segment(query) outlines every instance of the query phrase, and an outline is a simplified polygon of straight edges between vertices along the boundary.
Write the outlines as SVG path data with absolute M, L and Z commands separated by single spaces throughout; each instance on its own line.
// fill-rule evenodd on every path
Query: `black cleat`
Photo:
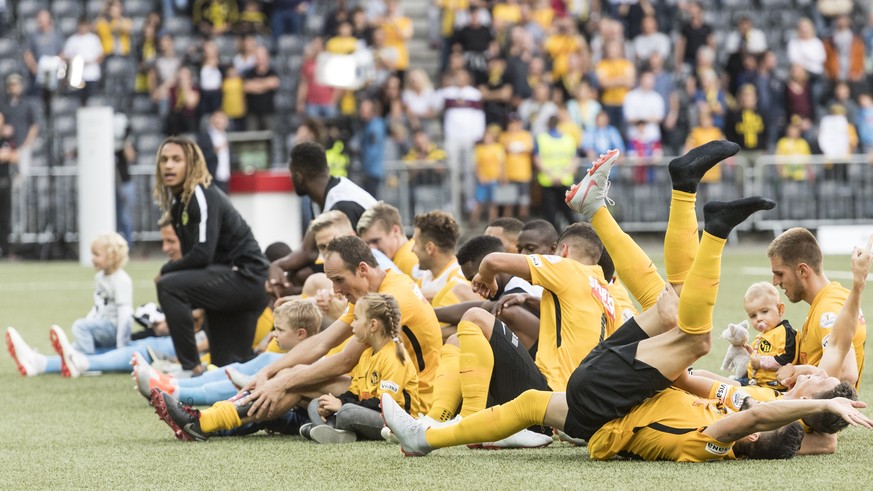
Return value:
M 173 429 L 175 437 L 180 440 L 187 441 L 206 441 L 207 437 L 201 430 L 199 422 L 200 416 L 200 411 L 182 403 L 169 394 L 157 388 L 153 388 L 151 395 L 151 404 L 154 408 L 157 415 Z
M 667 165 L 671 177 L 673 189 L 690 193 L 696 193 L 698 184 L 706 172 L 725 159 L 736 154 L 740 149 L 738 144 L 724 140 L 716 140 L 694 148 L 684 155 L 674 159 Z
M 732 230 L 755 212 L 774 208 L 777 204 L 773 201 L 759 196 L 744 198 L 728 202 L 712 201 L 705 204 L 703 209 L 705 226 L 704 231 L 716 237 L 726 239 Z

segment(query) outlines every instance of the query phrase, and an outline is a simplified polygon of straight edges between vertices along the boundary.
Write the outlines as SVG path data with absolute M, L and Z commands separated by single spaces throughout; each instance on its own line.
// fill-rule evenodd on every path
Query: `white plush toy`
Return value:
M 728 324 L 728 327 L 722 332 L 721 337 L 729 342 L 731 345 L 727 350 L 724 360 L 721 367 L 722 371 L 731 371 L 733 374 L 733 378 L 738 379 L 746 376 L 748 366 L 750 359 L 750 354 L 744 347 L 749 338 L 749 322 L 745 320 L 737 324 Z

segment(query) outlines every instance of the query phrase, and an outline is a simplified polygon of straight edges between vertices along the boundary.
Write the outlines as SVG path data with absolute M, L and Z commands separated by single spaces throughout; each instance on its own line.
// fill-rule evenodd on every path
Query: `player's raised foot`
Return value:
M 357 437 L 355 433 L 351 431 L 338 429 L 332 427 L 326 424 L 321 424 L 311 428 L 309 432 L 311 439 L 321 444 L 332 444 L 351 443 L 356 441 Z
M 155 410 L 155 413 L 173 430 L 175 438 L 185 441 L 205 441 L 208 437 L 200 430 L 200 411 L 182 403 L 169 394 L 155 387 L 151 394 L 151 403 Z
M 30 377 L 43 373 L 45 369 L 46 363 L 45 356 L 38 353 L 25 342 L 16 329 L 8 326 L 5 337 L 8 351 L 16 364 L 18 370 L 22 375 Z
M 428 428 L 422 420 L 417 420 L 404 411 L 389 394 L 383 394 L 381 400 L 382 413 L 385 423 L 389 427 L 400 443 L 402 453 L 407 456 L 423 456 L 429 453 L 433 449 L 426 443 L 425 434 Z
M 508 437 L 495 442 L 482 443 L 481 448 L 492 450 L 502 449 L 525 448 L 540 448 L 548 446 L 553 442 L 553 438 L 550 436 L 524 429 Z
M 777 203 L 766 198 L 757 196 L 744 198 L 728 202 L 712 201 L 705 204 L 703 209 L 705 226 L 704 231 L 716 237 L 727 239 L 734 227 L 746 220 L 749 216 L 758 211 L 773 209 Z
M 147 364 L 141 364 L 134 367 L 132 374 L 135 382 L 135 387 L 143 397 L 150 401 L 153 388 L 157 388 L 171 395 L 175 396 L 178 387 L 174 380 L 157 372 Z
M 228 378 L 239 391 L 241 389 L 250 383 L 254 378 L 254 376 L 248 375 L 243 374 L 236 369 L 232 367 L 225 368 L 225 373 Z
M 581 214 L 589 221 L 596 211 L 607 203 L 614 206 L 614 201 L 608 197 L 609 182 L 608 178 L 611 168 L 619 156 L 619 150 L 611 150 L 605 154 L 600 155 L 599 159 L 592 164 L 581 181 L 570 188 L 565 197 L 565 201 L 570 208 Z
M 63 330 L 58 325 L 53 325 L 50 330 L 50 340 L 53 347 L 61 359 L 61 373 L 63 377 L 74 378 L 79 377 L 82 371 L 77 365 L 77 358 L 76 353 L 73 347 L 70 343 Z
M 738 144 L 724 140 L 716 140 L 694 148 L 685 154 L 672 160 L 667 166 L 671 177 L 673 189 L 690 193 L 696 193 L 698 185 L 704 174 L 720 162 L 731 156 L 735 155 L 740 149 Z

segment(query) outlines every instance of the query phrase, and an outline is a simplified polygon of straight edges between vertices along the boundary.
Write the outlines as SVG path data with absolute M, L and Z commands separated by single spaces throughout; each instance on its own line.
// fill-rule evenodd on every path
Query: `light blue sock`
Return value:
M 45 369 L 43 373 L 61 373 L 61 358 L 55 354 L 54 356 L 46 356 L 46 365 Z
M 151 347 L 156 351 L 171 355 L 175 353 L 171 338 L 167 337 L 149 337 L 131 342 L 128 346 L 121 348 L 112 350 L 101 354 L 87 356 L 89 364 L 88 370 L 93 371 L 122 372 L 128 372 L 132 370 L 130 364 L 132 356 L 136 351 L 146 358 L 149 358 L 147 350 L 147 347 Z
M 225 380 L 216 382 L 206 383 L 199 387 L 180 387 L 175 396 L 179 400 L 190 405 L 210 405 L 220 401 L 226 400 L 236 395 L 238 391 L 230 381 L 225 378 Z
M 198 377 L 193 377 L 186 379 L 177 379 L 178 387 L 199 387 L 208 383 L 218 382 L 228 380 L 224 368 L 233 368 L 245 375 L 255 375 L 257 372 L 282 356 L 280 353 L 262 353 L 250 361 L 243 363 L 234 363 L 226 366 L 219 370 L 213 370 L 205 373 Z

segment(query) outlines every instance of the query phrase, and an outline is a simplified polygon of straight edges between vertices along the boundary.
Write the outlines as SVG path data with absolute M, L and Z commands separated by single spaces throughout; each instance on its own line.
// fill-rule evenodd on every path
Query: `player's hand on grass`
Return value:
M 678 325 L 678 312 L 679 298 L 673 287 L 670 283 L 666 283 L 664 288 L 659 295 L 657 302 L 659 317 L 661 324 L 664 329 L 669 329 Z
M 873 258 L 873 235 L 871 235 L 864 247 L 854 247 L 851 258 L 851 265 L 854 278 L 854 284 L 862 289 L 865 286 Z
M 858 408 L 866 408 L 867 404 L 862 401 L 853 401 L 849 399 L 840 397 L 827 400 L 827 408 L 829 412 L 840 416 L 852 426 L 861 426 L 869 429 L 873 429 L 873 421 L 859 411 Z

